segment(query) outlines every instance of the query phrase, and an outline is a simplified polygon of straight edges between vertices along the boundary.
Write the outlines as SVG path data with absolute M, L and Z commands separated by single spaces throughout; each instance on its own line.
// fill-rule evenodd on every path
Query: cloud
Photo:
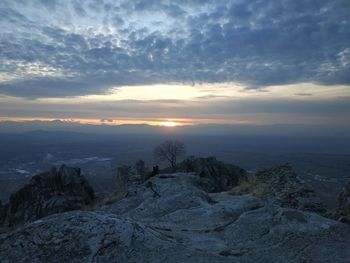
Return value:
M 173 82 L 197 83 L 210 82 L 239 82 L 250 88 L 260 89 L 266 86 L 307 82 L 329 85 L 340 84 L 350 85 L 350 34 L 349 19 L 350 7 L 346 0 L 324 1 L 293 0 L 283 1 L 261 0 L 245 1 L 152 1 L 148 0 L 126 1 L 89 1 L 73 0 L 64 5 L 58 1 L 31 0 L 33 1 L 3 1 L 0 5 L 0 64 L 1 76 L 7 76 L 5 81 L 0 80 L 0 93 L 28 98 L 59 97 L 106 93 L 110 88 L 118 86 Z M 34 64 L 42 65 L 35 74 L 18 66 Z M 48 74 L 48 68 L 57 75 Z
M 300 96 L 311 96 L 314 94 L 310 93 L 295 93 L 295 95 Z
M 116 124 L 120 120 L 143 120 L 154 121 L 160 119 L 179 119 L 197 123 L 216 123 L 227 124 L 239 122 L 257 124 L 292 123 L 311 125 L 316 124 L 326 124 L 349 125 L 348 117 L 350 113 L 350 96 L 327 96 L 327 88 L 319 93 L 312 96 L 296 96 L 292 97 L 270 91 L 265 93 L 264 98 L 253 93 L 251 96 L 245 95 L 241 97 L 216 97 L 198 98 L 183 100 L 144 100 L 120 99 L 104 100 L 100 97 L 92 99 L 86 98 L 44 99 L 33 100 L 11 97 L 0 97 L 0 112 L 9 118 L 19 116 L 23 118 L 40 118 L 89 119 L 95 119 L 108 124 L 110 120 L 115 120 Z

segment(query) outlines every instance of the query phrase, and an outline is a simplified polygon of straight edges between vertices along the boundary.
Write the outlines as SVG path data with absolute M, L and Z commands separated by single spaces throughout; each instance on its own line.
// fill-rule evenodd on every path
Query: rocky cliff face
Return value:
M 0 200 L 0 226 L 4 224 L 6 217 L 8 206 L 9 205 L 2 205 L 2 203 Z
M 24 262 L 28 260 L 32 262 L 176 262 L 320 262 L 347 262 L 350 257 L 350 225 L 345 224 L 325 218 L 317 214 L 287 207 L 283 207 L 271 199 L 262 199 L 249 194 L 234 196 L 226 192 L 209 193 L 197 183 L 204 178 L 194 173 L 176 173 L 174 174 L 159 174 L 139 185 L 131 184 L 128 194 L 124 199 L 91 212 L 75 211 L 52 215 L 26 225 L 15 231 L 0 237 L 0 258 L 5 262 Z
M 309 188 L 304 185 L 298 180 L 297 175 L 289 164 L 285 164 L 285 165 L 274 167 L 273 168 L 261 171 L 256 174 L 257 183 L 262 189 L 262 195 L 273 200 L 283 207 L 295 208 L 298 209 L 318 213 L 322 215 L 326 214 L 327 210 L 325 206 L 312 189 Z
M 53 168 L 50 172 L 46 172 L 32 177 L 29 183 L 11 196 L 8 204 L 4 206 L 0 207 L 0 216 L 2 224 L 8 226 L 14 226 L 25 222 L 32 221 L 51 214 L 56 213 L 79 209 L 90 203 L 94 200 L 94 192 L 92 188 L 82 175 L 80 173 L 80 169 L 68 167 L 63 165 L 59 169 Z
M 345 223 L 349 223 L 350 225 L 350 180 L 344 188 L 343 191 L 339 194 L 338 199 L 339 206 L 336 212 L 335 217 L 338 220 Z
M 248 176 L 241 184 L 231 190 L 231 194 L 251 194 L 269 201 L 283 207 L 299 209 L 300 210 L 314 212 L 324 216 L 328 214 L 326 207 L 321 200 L 312 189 L 302 184 L 297 177 L 297 175 L 289 164 L 283 165 L 260 171 L 253 175 Z

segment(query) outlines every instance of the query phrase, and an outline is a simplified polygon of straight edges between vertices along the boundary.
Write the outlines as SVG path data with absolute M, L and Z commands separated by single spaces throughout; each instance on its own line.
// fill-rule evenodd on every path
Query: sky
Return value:
M 350 126 L 350 0 L 280 0 L 211 0 L 207 1 L 163 0 L 118 0 L 0 0 L 0 121 L 60 120 L 66 122 L 115 125 L 132 123 L 170 126 L 206 124 L 253 125 L 297 124 L 304 125 Z

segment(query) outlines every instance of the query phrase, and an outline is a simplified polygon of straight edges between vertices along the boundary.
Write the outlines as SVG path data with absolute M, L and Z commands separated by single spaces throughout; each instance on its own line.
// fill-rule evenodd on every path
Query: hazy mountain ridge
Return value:
M 346 124 L 342 125 L 319 125 L 315 124 L 311 125 L 299 124 L 266 124 L 262 125 L 250 124 L 205 124 L 187 125 L 172 127 L 167 127 L 144 124 L 122 124 L 116 125 L 98 124 L 84 124 L 74 121 L 73 122 L 57 120 L 49 121 L 33 120 L 31 121 L 0 121 L 0 133 L 19 133 L 35 131 L 67 132 L 101 134 L 167 134 L 171 133 L 178 134 L 209 135 L 264 135 L 277 136 L 281 135 L 304 136 L 320 136 L 341 137 L 349 138 L 350 130 L 350 126 Z

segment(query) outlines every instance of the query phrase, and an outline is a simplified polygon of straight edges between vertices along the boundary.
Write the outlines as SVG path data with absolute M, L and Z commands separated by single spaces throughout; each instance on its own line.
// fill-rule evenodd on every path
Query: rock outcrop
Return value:
M 289 164 L 283 164 L 285 165 L 278 166 L 257 172 L 254 176 L 249 179 L 252 183 L 243 193 L 255 192 L 260 197 L 271 200 L 273 202 L 283 207 L 289 208 L 293 208 L 317 213 L 321 215 L 326 215 L 327 211 L 326 207 L 312 189 L 302 184 L 297 177 L 297 175 Z
M 349 223 L 350 225 L 350 180 L 345 186 L 342 192 L 339 194 L 338 199 L 338 208 L 335 214 L 335 218 L 340 221 L 345 223 Z
M 15 231 L 0 237 L 0 258 L 5 262 L 24 262 L 28 260 L 32 262 L 194 262 L 346 262 L 350 259 L 350 225 L 325 218 L 317 214 L 290 208 L 284 208 L 276 203 L 249 195 L 233 196 L 226 192 L 208 193 L 196 183 L 202 178 L 194 173 L 158 174 L 140 185 L 131 184 L 128 196 L 118 202 L 104 206 L 92 212 L 75 211 L 52 215 L 29 224 Z
M 241 180 L 245 179 L 247 174 L 245 170 L 237 166 L 231 164 L 227 164 L 217 160 L 215 157 L 204 158 L 200 158 L 190 157 L 178 165 L 177 169 L 181 172 L 191 172 L 196 173 L 199 177 L 198 183 L 205 191 L 210 192 L 216 192 L 231 190 L 234 186 L 238 185 Z
M 94 192 L 92 188 L 81 174 L 79 168 L 72 168 L 63 165 L 57 170 L 54 166 L 51 171 L 40 174 L 32 177 L 29 183 L 12 195 L 10 197 L 9 203 L 2 207 L 1 218 L 2 224 L 11 227 L 25 222 L 32 221 L 51 214 L 56 213 L 79 209 L 93 202 L 94 198 Z
M 0 226 L 3 225 L 6 218 L 7 208 L 8 210 L 8 205 L 2 205 L 1 199 L 0 201 Z

